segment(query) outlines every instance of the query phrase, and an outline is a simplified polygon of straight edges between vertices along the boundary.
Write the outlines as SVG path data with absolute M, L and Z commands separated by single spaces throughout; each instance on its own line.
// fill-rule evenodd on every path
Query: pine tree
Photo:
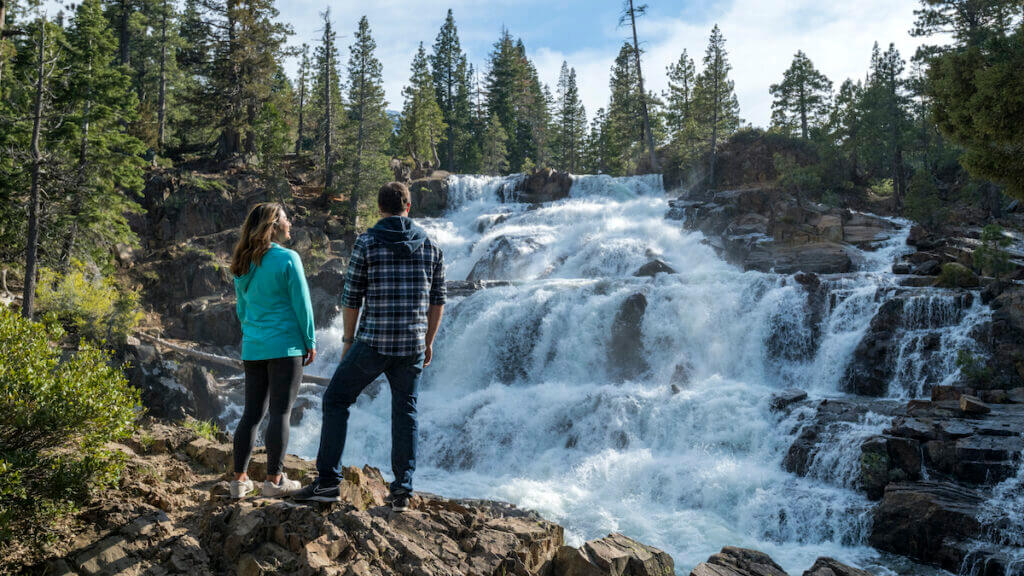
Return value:
M 301 49 L 302 55 L 297 79 L 298 87 L 298 108 L 297 133 L 295 144 L 294 153 L 299 154 L 302 150 L 304 146 L 305 132 L 305 119 L 304 115 L 306 110 L 307 94 L 306 94 L 310 78 L 310 74 L 309 45 L 304 43 Z
M 667 69 L 668 89 L 665 95 L 666 103 L 666 121 L 673 154 L 681 164 L 689 164 L 697 159 L 697 147 L 702 137 L 698 125 L 694 100 L 696 75 L 694 62 L 684 49 L 677 62 L 669 65 Z
M 1020 21 L 1020 0 L 929 0 L 918 10 L 914 36 L 951 35 L 955 41 L 944 47 L 930 47 L 924 51 L 928 65 L 927 92 L 933 101 L 933 119 L 944 135 L 963 148 L 961 162 L 972 175 L 989 179 L 1005 187 L 1006 193 L 1024 200 L 1024 157 L 1020 126 L 1024 124 L 1024 90 L 1007 88 L 1024 84 L 1024 26 Z M 998 190 L 993 185 L 989 191 L 991 209 L 999 207 Z
M 642 115 L 642 128 L 646 137 L 646 144 L 649 156 L 649 165 L 652 172 L 658 172 L 659 168 L 651 124 L 649 105 L 646 99 L 648 95 L 644 88 L 640 56 L 641 52 L 638 43 L 636 27 L 636 18 L 646 13 L 647 5 L 634 6 L 633 0 L 625 0 L 622 14 L 620 18 L 620 25 L 628 18 L 632 29 L 633 45 L 633 56 L 635 60 L 636 89 Z
M 829 108 L 829 99 L 833 83 L 815 69 L 813 64 L 802 51 L 797 51 L 790 68 L 784 73 L 782 83 L 771 85 L 769 91 L 774 97 L 772 108 L 772 126 L 791 134 L 797 130 L 804 140 L 809 139 L 809 130 L 818 126 L 823 122 Z
M 324 22 L 321 43 L 315 48 L 313 65 L 314 71 L 310 106 L 311 114 L 316 120 L 316 128 L 314 136 L 314 145 L 319 165 L 324 174 L 324 201 L 335 193 L 336 151 L 336 144 L 343 116 L 337 111 L 341 109 L 341 85 L 339 73 L 339 59 L 335 32 L 330 17 L 330 8 L 321 14 Z
M 862 140 L 863 156 L 867 163 L 866 168 L 877 177 L 888 176 L 892 181 L 895 209 L 900 212 L 906 190 L 905 166 L 903 158 L 904 141 L 910 120 L 907 111 L 907 100 L 902 75 L 904 63 L 894 45 L 890 44 L 889 49 L 883 54 L 876 43 L 873 49 L 870 73 L 860 101 L 860 112 L 862 120 L 859 136 Z
M 65 138 L 74 148 L 76 174 L 69 190 L 71 197 L 61 227 L 64 231 L 60 265 L 67 268 L 74 251 L 100 250 L 91 254 L 98 261 L 116 242 L 124 242 L 134 237 L 125 218 L 126 214 L 138 211 L 139 207 L 125 192 L 139 191 L 142 186 L 142 143 L 126 132 L 125 127 L 135 118 L 137 102 L 126 67 L 115 66 L 116 43 L 103 15 L 100 0 L 84 0 L 79 6 L 67 35 L 68 46 L 67 82 L 59 96 L 61 106 L 70 113 L 60 129 Z
M 510 169 L 507 157 L 506 143 L 508 138 L 507 134 L 502 125 L 500 119 L 495 113 L 488 118 L 482 137 L 482 150 L 481 169 L 483 173 L 493 175 L 504 174 Z
M 447 171 L 460 171 L 464 169 L 460 162 L 460 152 L 472 138 L 470 132 L 470 108 L 469 68 L 466 56 L 461 47 L 451 8 L 449 9 L 445 21 L 436 37 L 430 62 L 434 84 L 436 88 L 436 100 L 441 110 L 446 128 L 445 146 L 441 148 L 440 160 Z
M 584 143 L 586 138 L 587 125 L 585 108 L 579 96 L 575 69 L 570 69 L 563 60 L 557 87 L 556 128 L 557 137 L 555 161 L 558 168 L 575 174 L 581 167 Z
M 495 44 L 489 60 L 489 70 L 486 78 L 487 106 L 489 115 L 496 116 L 507 135 L 508 157 L 510 170 L 519 171 L 527 159 L 533 161 L 545 155 L 543 145 L 550 120 L 543 88 L 538 78 L 536 69 L 527 57 L 522 40 L 513 41 L 506 29 Z
M 610 81 L 610 99 L 606 121 L 602 127 L 602 163 L 607 172 L 613 175 L 623 175 L 635 173 L 644 149 L 645 128 L 643 123 L 642 104 L 635 88 L 637 84 L 635 62 L 632 45 L 624 42 L 612 67 Z
M 360 19 L 350 50 L 347 72 L 348 97 L 346 102 L 348 134 L 345 145 L 345 184 L 349 191 L 349 209 L 354 229 L 358 229 L 360 210 L 376 189 L 389 179 L 388 139 L 392 131 L 392 121 L 387 117 L 382 76 L 382 65 L 375 55 L 376 44 L 372 36 L 366 16 Z M 376 207 L 367 203 L 367 211 L 372 213 Z
M 716 23 L 712 30 L 703 62 L 704 69 L 697 78 L 694 99 L 699 125 L 704 133 L 709 134 L 710 138 L 709 144 L 710 154 L 708 185 L 712 189 L 716 186 L 715 166 L 716 168 L 718 140 L 730 136 L 739 127 L 739 106 L 734 90 L 734 84 L 728 75 L 731 68 L 725 48 L 725 41 Z
M 421 42 L 419 48 L 412 62 L 409 84 L 402 90 L 406 100 L 403 107 L 399 140 L 403 148 L 412 158 L 418 170 L 422 170 L 424 163 L 430 161 L 434 167 L 439 166 L 438 146 L 447 138 L 448 131 L 436 99 L 434 85 L 425 51 Z

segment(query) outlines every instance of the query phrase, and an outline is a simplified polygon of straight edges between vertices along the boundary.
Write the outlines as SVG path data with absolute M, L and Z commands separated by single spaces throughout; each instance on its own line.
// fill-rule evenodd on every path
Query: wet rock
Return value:
M 770 271 L 781 274 L 790 274 L 802 271 L 823 274 L 829 274 L 849 272 L 852 268 L 852 260 L 840 244 L 834 243 L 823 242 L 794 246 L 787 246 L 775 244 L 759 244 L 751 249 L 743 264 L 744 270 Z
M 559 550 L 554 566 L 555 573 L 561 576 L 660 576 L 674 573 L 674 564 L 672 558 L 665 552 L 640 543 L 621 534 L 614 533 L 601 539 L 585 542 L 579 549 L 565 546 Z
M 328 326 L 334 317 L 340 313 L 341 309 L 340 302 L 345 283 L 345 270 L 339 264 L 344 261 L 338 257 L 324 265 L 319 272 L 308 279 L 309 290 L 314 313 L 314 322 L 316 326 Z
M 893 263 L 892 270 L 893 274 L 902 275 L 911 274 L 911 267 L 909 263 L 903 262 Z
M 443 171 L 434 171 L 430 176 L 414 180 L 408 185 L 410 192 L 412 207 L 409 215 L 414 218 L 421 217 L 436 217 L 442 215 L 448 206 L 448 173 Z
M 788 576 L 779 565 L 772 560 L 768 555 L 758 551 L 728 546 L 723 548 L 720 552 L 709 557 L 707 561 L 698 565 L 691 571 L 690 576 Z
M 872 574 L 866 571 L 848 566 L 828 557 L 820 557 L 815 561 L 814 565 L 803 573 L 803 576 L 872 576 Z
M 884 491 L 885 487 L 889 482 L 889 472 L 891 465 L 885 439 L 881 438 L 873 438 L 862 444 L 860 462 L 860 481 L 863 488 L 870 499 L 880 499 Z
M 463 297 L 468 296 L 480 290 L 497 287 L 508 286 L 512 285 L 512 281 L 508 280 L 477 280 L 475 281 L 465 280 L 446 281 L 446 289 L 448 297 Z
M 968 395 L 962 395 L 959 399 L 960 410 L 967 414 L 986 414 L 990 412 L 991 408 L 985 404 L 977 397 Z
M 502 199 L 507 202 L 512 201 L 535 204 L 560 200 L 568 197 L 572 183 L 572 176 L 566 172 L 555 171 L 549 168 L 537 170 L 523 178 L 509 197 Z
M 201 343 L 219 347 L 228 346 L 237 346 L 241 340 L 241 328 L 237 318 L 236 305 L 234 297 L 213 296 L 200 298 L 186 302 L 180 306 L 180 316 L 183 322 L 183 330 L 179 337 Z
M 992 317 L 990 344 L 991 352 L 989 366 L 994 372 L 990 387 L 1008 389 L 1024 386 L 1024 287 L 1017 286 L 1006 290 L 991 301 Z
M 305 397 L 298 397 L 293 405 L 289 418 L 289 422 L 292 427 L 297 426 L 301 423 L 306 411 L 313 406 L 312 401 Z
M 963 559 L 963 551 L 954 544 L 979 535 L 981 526 L 977 518 L 978 507 L 984 499 L 976 492 L 950 483 L 930 482 L 909 482 L 888 485 L 881 501 L 875 510 L 869 541 L 876 548 L 909 556 L 924 562 L 938 565 L 948 570 L 957 571 Z
M 532 238 L 502 235 L 493 240 L 489 247 L 486 255 L 476 262 L 467 277 L 467 281 L 472 282 L 482 280 L 507 280 L 517 277 L 516 267 L 522 260 L 522 256 L 533 252 L 540 248 L 540 244 Z
M 928 260 L 913 267 L 911 274 L 922 276 L 936 276 L 940 274 L 941 270 L 941 263 L 937 260 Z
M 653 277 L 660 273 L 673 274 L 677 272 L 674 269 L 660 259 L 655 259 L 641 266 L 634 274 L 634 276 L 641 277 Z
M 643 293 L 635 293 L 626 298 L 621 305 L 613 323 L 611 331 L 608 356 L 609 364 L 609 372 L 617 379 L 624 380 L 635 377 L 649 370 L 644 353 L 642 324 L 648 301 Z
M 805 400 L 808 396 L 806 392 L 797 388 L 788 388 L 780 392 L 773 394 L 770 401 L 770 407 L 772 411 L 781 411 L 787 408 L 791 405 Z

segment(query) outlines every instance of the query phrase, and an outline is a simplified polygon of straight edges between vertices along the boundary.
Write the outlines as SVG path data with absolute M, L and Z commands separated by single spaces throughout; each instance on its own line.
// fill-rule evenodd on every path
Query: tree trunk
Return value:
M 167 24 L 167 0 L 162 3 L 161 28 L 160 79 L 158 101 L 158 151 L 162 154 L 165 141 L 166 115 L 166 64 L 167 42 L 166 38 Z
M 304 112 L 304 100 L 306 84 L 306 71 L 304 66 L 300 77 L 300 84 L 297 135 L 295 146 L 295 154 L 298 155 L 301 150 L 301 145 L 303 138 Z
M 717 156 L 717 143 L 718 119 L 720 104 L 720 95 L 719 82 L 720 78 L 719 67 L 719 54 L 716 53 L 715 66 L 713 73 L 714 77 L 713 118 L 711 146 L 711 152 L 709 176 L 709 190 L 715 190 L 715 171 Z
M 85 188 L 86 184 L 87 155 L 88 151 L 88 137 L 90 129 L 89 119 L 91 107 L 88 92 L 83 107 L 83 113 L 81 123 L 81 130 L 82 134 L 80 142 L 78 169 L 75 186 L 75 195 L 71 209 L 71 219 L 62 248 L 60 262 L 61 268 L 66 272 L 70 267 L 70 259 L 77 239 L 78 227 L 78 221 L 81 216 L 83 205 L 83 195 L 88 193 Z
M 324 139 L 324 168 L 325 172 L 324 185 L 324 192 L 325 198 L 330 194 L 333 189 L 332 150 L 333 128 L 333 114 L 331 96 L 331 81 L 332 64 L 330 55 L 332 54 L 332 45 L 326 46 L 327 57 L 325 60 L 326 68 L 325 72 L 324 93 L 325 110 L 324 113 L 324 128 L 325 132 Z
M 2 52 L 4 35 L 4 30 L 6 18 L 7 0 L 0 0 L 0 52 Z M 2 86 L 2 72 L 4 60 L 0 57 L 0 86 Z
M 801 133 L 802 139 L 807 140 L 808 138 L 808 128 L 806 104 L 806 99 L 803 84 L 800 87 L 800 101 Z
M 40 198 L 40 182 L 42 159 L 39 142 L 43 109 L 44 73 L 45 20 L 40 19 L 39 32 L 38 59 L 36 89 L 34 104 L 33 131 L 31 143 L 32 163 L 32 174 L 28 213 L 28 229 L 22 312 L 23 318 L 32 319 L 34 312 L 34 302 L 36 282 L 39 226 L 38 217 Z
M 364 115 L 365 111 L 364 104 L 364 94 L 365 80 L 360 78 L 360 86 L 359 119 L 358 123 L 356 149 L 352 182 L 352 189 L 350 195 L 350 208 L 352 219 L 353 231 L 358 230 L 358 214 L 359 196 L 361 181 L 361 164 L 364 141 Z
M 120 54 L 120 64 L 124 65 L 128 65 L 130 56 L 129 47 L 130 40 L 129 21 L 130 17 L 129 8 L 129 4 L 131 0 L 121 0 L 120 7 L 121 7 L 120 20 L 120 38 L 119 42 Z
M 651 172 L 658 172 L 659 170 L 650 123 L 647 102 L 647 96 L 644 88 L 641 68 L 640 63 L 640 55 L 636 30 L 633 0 L 628 0 L 632 30 L 634 50 L 640 95 L 640 100 L 642 105 L 643 123 L 643 127 L 646 137 L 646 145 L 649 152 L 650 166 Z

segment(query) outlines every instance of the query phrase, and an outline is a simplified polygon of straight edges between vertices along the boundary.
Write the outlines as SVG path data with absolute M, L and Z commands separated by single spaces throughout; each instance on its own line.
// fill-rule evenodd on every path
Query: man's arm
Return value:
M 427 316 L 426 349 L 425 354 L 424 367 L 430 364 L 432 357 L 432 345 L 442 319 L 444 308 L 444 304 L 438 305 L 430 305 L 428 309 Z
M 343 336 L 342 359 L 353 343 L 359 317 L 359 313 L 368 283 L 367 265 L 364 251 L 365 246 L 357 240 L 350 259 L 346 275 L 346 281 L 342 296 L 343 329 Z
M 357 327 L 360 309 L 345 307 L 342 309 L 343 321 L 343 344 L 341 358 L 345 356 L 354 341 L 355 332 Z
M 429 297 L 429 304 L 427 315 L 428 324 L 426 335 L 426 345 L 424 367 L 429 365 L 432 359 L 432 345 L 442 319 L 446 297 L 445 270 L 443 253 L 438 249 L 438 256 L 432 272 L 432 279 Z

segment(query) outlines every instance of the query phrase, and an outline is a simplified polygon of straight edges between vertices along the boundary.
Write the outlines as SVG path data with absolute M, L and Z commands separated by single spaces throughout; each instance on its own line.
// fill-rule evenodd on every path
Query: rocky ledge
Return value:
M 754 188 L 739 190 L 730 190 L 697 197 L 684 196 L 670 202 L 669 218 L 685 220 L 686 227 L 703 232 L 711 245 L 728 260 L 746 270 L 773 271 L 783 275 L 800 271 L 818 273 L 843 273 L 854 269 L 854 263 L 846 247 L 851 245 L 863 249 L 873 249 L 877 241 L 895 229 L 894 225 L 883 218 L 806 201 L 772 188 Z
M 575 547 L 565 545 L 563 528 L 529 511 L 501 502 L 465 499 L 457 500 L 425 493 L 417 494 L 406 513 L 394 513 L 384 503 L 388 488 L 378 469 L 345 467 L 341 503 L 305 505 L 258 495 L 242 500 L 229 499 L 227 482 L 231 448 L 223 435 L 215 439 L 200 437 L 191 428 L 167 421 L 149 421 L 127 442 L 112 446 L 127 455 L 127 467 L 119 488 L 100 495 L 65 529 L 66 533 L 49 549 L 49 559 L 20 571 L 57 576 L 132 574 L 167 574 L 256 576 L 265 574 L 361 576 L 378 575 L 430 576 L 434 575 L 665 576 L 676 573 L 669 554 L 616 533 Z M 772 560 L 760 552 L 727 547 L 695 568 L 690 576 L 786 576 Z M 803 576 L 864 576 L 868 574 L 823 557 Z M 284 468 L 291 478 L 309 480 L 314 463 L 289 455 Z M 266 454 L 258 449 L 248 472 L 258 484 L 266 475 Z
M 872 418 L 887 418 L 889 423 L 880 434 L 862 438 L 859 447 L 859 465 L 851 481 L 852 487 L 865 493 L 875 504 L 869 542 L 878 549 L 900 554 L 958 573 L 967 563 L 979 567 L 986 576 L 1010 575 L 1007 551 L 1000 546 L 986 543 L 1000 540 L 1000 523 L 1005 520 L 990 503 L 996 485 L 1012 477 L 1019 471 L 1024 445 L 1020 424 L 1024 421 L 1024 388 L 1002 391 L 978 391 L 962 387 L 933 386 L 931 400 L 913 400 L 903 405 L 894 401 L 860 398 L 811 402 L 790 390 L 773 399 L 773 406 L 780 411 L 796 411 L 797 422 L 796 438 L 783 462 L 786 469 L 802 476 L 824 473 L 814 465 L 818 456 L 831 450 L 836 439 L 843 436 L 845 427 Z M 981 393 L 988 403 L 971 393 Z

